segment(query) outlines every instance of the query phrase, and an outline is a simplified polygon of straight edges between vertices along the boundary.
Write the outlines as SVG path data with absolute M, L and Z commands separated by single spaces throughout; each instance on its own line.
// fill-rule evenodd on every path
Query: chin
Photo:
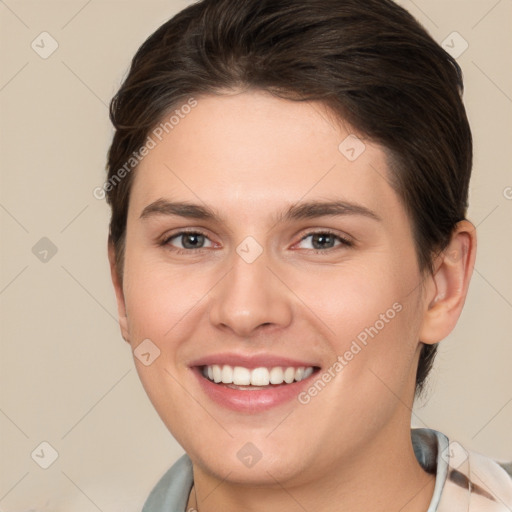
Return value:
M 286 449 L 282 446 L 278 447 L 267 439 L 248 441 L 241 441 L 237 439 L 231 439 L 222 446 L 218 443 L 213 451 L 211 447 L 198 447 L 186 450 L 195 465 L 199 466 L 201 470 L 219 479 L 242 485 L 261 485 L 270 486 L 303 480 L 307 480 L 308 466 L 304 452 L 295 446 L 290 446 Z M 246 435 L 246 439 L 251 437 Z

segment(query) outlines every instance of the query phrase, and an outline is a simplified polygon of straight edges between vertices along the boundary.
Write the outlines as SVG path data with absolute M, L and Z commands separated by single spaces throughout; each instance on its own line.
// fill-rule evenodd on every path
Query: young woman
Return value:
M 471 134 L 461 97 L 462 83 L 460 67 L 405 10 L 388 0 L 204 0 L 188 7 L 162 26 L 138 49 L 129 73 L 111 105 L 111 118 L 116 129 L 108 159 L 108 178 L 104 186 L 111 209 L 109 254 L 123 338 L 131 345 L 140 379 L 159 416 L 187 453 L 162 478 L 148 498 L 143 512 L 316 511 L 504 511 L 512 508 L 512 483 L 506 471 L 493 460 L 471 453 L 433 429 L 411 429 L 411 407 L 431 368 L 437 344 L 453 330 L 463 307 L 476 255 L 476 228 L 465 218 L 472 159 Z

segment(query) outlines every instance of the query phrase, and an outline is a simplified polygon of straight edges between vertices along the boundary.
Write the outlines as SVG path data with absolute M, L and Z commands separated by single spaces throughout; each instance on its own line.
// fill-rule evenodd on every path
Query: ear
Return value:
M 112 283 L 115 291 L 118 309 L 119 323 L 123 339 L 127 342 L 130 343 L 127 315 L 122 283 L 119 277 L 117 269 L 115 247 L 109 236 L 108 243 L 108 256 L 110 267 Z
M 434 275 L 428 277 L 425 288 L 426 292 L 425 310 L 419 340 L 426 344 L 434 344 L 445 338 L 454 328 L 462 311 L 465 301 L 476 258 L 476 228 L 471 222 L 464 220 L 458 223 L 452 235 L 450 243 L 437 259 Z

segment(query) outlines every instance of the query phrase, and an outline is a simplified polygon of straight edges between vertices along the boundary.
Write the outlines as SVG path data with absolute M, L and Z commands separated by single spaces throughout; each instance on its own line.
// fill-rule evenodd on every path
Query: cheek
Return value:
M 394 399 L 390 389 L 401 393 L 410 387 L 411 372 L 415 371 L 415 360 L 418 343 L 417 337 L 421 323 L 421 311 L 418 300 L 420 296 L 419 277 L 413 260 L 405 260 L 390 253 L 388 258 L 383 257 L 380 261 L 366 264 L 353 264 L 322 274 L 308 273 L 301 283 L 297 280 L 295 284 L 298 296 L 305 298 L 307 305 L 321 321 L 316 320 L 316 326 L 328 326 L 324 330 L 330 345 L 332 363 L 338 362 L 332 369 L 336 383 L 331 389 L 341 402 L 347 400 L 347 406 L 357 408 L 358 404 L 379 403 L 385 398 Z M 350 405 L 350 400 L 342 390 L 357 389 L 358 400 Z
M 355 338 L 360 334 L 362 340 L 376 329 L 380 332 L 391 331 L 389 325 L 394 324 L 394 329 L 401 325 L 399 311 L 405 309 L 405 304 L 415 300 L 415 292 L 411 293 L 417 284 L 414 266 L 395 261 L 395 255 L 388 254 L 372 255 L 335 266 L 313 267 L 303 270 L 287 271 L 286 280 L 287 284 L 304 302 L 303 312 L 309 310 L 317 316 L 316 322 L 324 323 L 331 339 L 338 340 L 336 348 L 342 350 L 347 340 Z
M 189 411 L 189 421 L 205 421 L 198 411 L 190 407 L 190 398 L 180 383 L 182 381 L 184 368 L 180 366 L 180 349 L 198 323 L 194 317 L 197 308 L 208 289 L 206 282 L 203 290 L 198 284 L 205 280 L 191 272 L 179 272 L 149 258 L 141 252 L 127 250 L 125 270 L 125 294 L 132 351 L 142 342 L 149 339 L 156 348 L 157 357 L 148 365 L 143 364 L 134 353 L 134 362 L 141 382 L 155 409 L 176 439 L 182 440 L 186 433 L 186 424 L 175 421 L 185 410 Z
M 183 329 L 201 306 L 211 286 L 208 273 L 198 267 L 180 268 L 168 266 L 159 259 L 148 257 L 140 253 L 128 254 L 127 250 L 125 293 L 129 324 L 131 333 L 138 340 L 148 338 L 158 340 L 165 340 L 173 338 L 177 332 Z

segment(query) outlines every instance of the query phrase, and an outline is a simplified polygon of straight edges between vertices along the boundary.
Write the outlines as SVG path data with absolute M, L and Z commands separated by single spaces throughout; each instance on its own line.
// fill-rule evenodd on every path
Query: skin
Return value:
M 129 206 L 123 279 L 119 280 L 112 244 L 109 254 L 122 334 L 133 350 L 148 337 L 162 352 L 149 367 L 134 359 L 142 384 L 163 422 L 193 460 L 195 488 L 188 505 L 201 511 L 328 511 L 426 511 L 432 496 L 435 479 L 423 471 L 415 458 L 410 439 L 410 423 L 420 342 L 436 343 L 448 335 L 457 322 L 466 296 L 476 254 L 475 226 L 465 220 L 457 225 L 448 249 L 436 259 L 434 276 L 423 276 L 418 268 L 410 221 L 396 193 L 388 183 L 389 169 L 384 148 L 363 138 L 366 150 L 354 161 L 349 161 L 337 147 L 354 130 L 344 122 L 336 122 L 322 104 L 285 101 L 258 90 L 197 98 L 198 104 L 143 160 L 136 171 Z M 207 398 L 188 365 L 196 358 L 221 352 L 244 354 L 268 353 L 314 362 L 325 371 L 346 351 L 358 334 L 379 319 L 396 302 L 403 308 L 306 406 L 294 400 L 266 411 L 252 414 L 228 410 Z M 380 221 L 361 215 L 324 216 L 312 219 L 279 221 L 278 214 L 299 201 L 341 200 L 360 204 L 376 213 Z M 163 214 L 140 219 L 143 208 L 160 198 L 209 206 L 219 214 L 219 220 L 190 219 Z M 236 253 L 236 247 L 249 235 L 262 247 L 263 253 L 250 265 Z M 162 246 L 159 241 L 184 229 L 199 230 L 206 235 L 202 250 L 187 249 L 190 238 L 177 236 Z M 236 453 L 249 441 L 263 454 L 261 460 L 250 468 L 241 463 Z M 349 247 L 336 240 L 314 247 L 312 234 L 326 229 L 355 242 Z

